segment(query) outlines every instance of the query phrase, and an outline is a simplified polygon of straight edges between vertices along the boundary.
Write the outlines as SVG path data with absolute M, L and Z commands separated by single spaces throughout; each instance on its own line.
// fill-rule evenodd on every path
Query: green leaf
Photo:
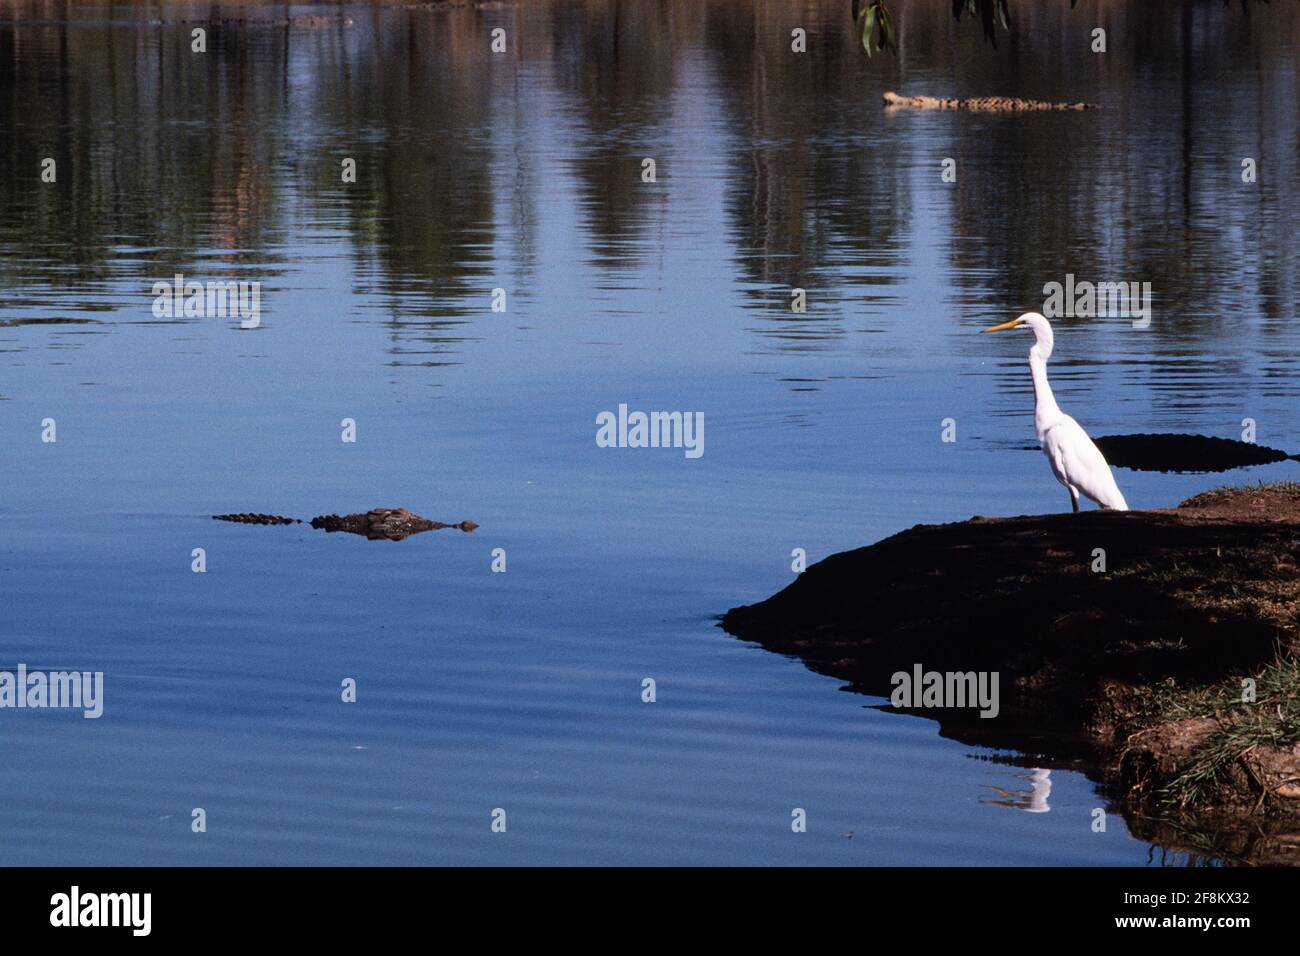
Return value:
M 872 52 L 871 39 L 875 28 L 877 16 L 877 6 L 873 5 L 868 9 L 864 18 L 864 25 L 862 37 L 863 44 L 870 59 Z
M 882 3 L 880 9 L 880 25 L 881 47 L 892 53 L 897 54 L 896 32 L 892 15 Z

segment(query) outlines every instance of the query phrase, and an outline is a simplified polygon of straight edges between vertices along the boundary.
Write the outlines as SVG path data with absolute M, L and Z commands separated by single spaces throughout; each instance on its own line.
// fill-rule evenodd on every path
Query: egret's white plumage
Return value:
M 1056 402 L 1048 381 L 1046 367 L 1054 342 L 1051 326 L 1043 315 L 1031 312 L 1023 314 L 1015 320 L 988 328 L 986 332 L 1017 328 L 1032 328 L 1036 341 L 1029 354 L 1029 364 L 1035 392 L 1035 429 L 1042 448 L 1056 477 L 1069 490 L 1073 511 L 1079 511 L 1079 495 L 1083 494 L 1103 508 L 1128 511 L 1126 502 L 1103 455 L 1080 425 L 1070 416 L 1062 412 Z

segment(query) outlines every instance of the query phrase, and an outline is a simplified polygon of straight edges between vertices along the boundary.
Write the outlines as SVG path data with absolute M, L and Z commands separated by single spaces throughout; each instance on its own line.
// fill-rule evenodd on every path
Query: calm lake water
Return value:
M 1299 15 L 1293 4 L 1141 3 L 1020 4 L 1018 34 L 991 47 L 942 0 L 913 0 L 899 14 L 900 54 L 866 58 L 843 3 L 681 2 L 185 7 L 0 2 L 0 668 L 103 670 L 105 715 L 0 710 L 0 846 L 9 864 L 1183 864 L 1195 861 L 1131 837 L 1119 815 L 1093 834 L 1092 809 L 1108 803 L 1084 774 L 1056 769 L 1044 812 L 1017 812 L 998 790 L 1030 793 L 1032 760 L 940 739 L 932 721 L 900 717 L 789 660 L 726 636 L 716 617 L 788 584 L 795 547 L 813 561 L 923 522 L 1063 510 L 1069 501 L 1034 446 L 1026 336 L 976 333 L 1042 303 L 1046 281 L 1150 281 L 1151 327 L 1120 318 L 1062 318 L 1051 373 L 1061 404 L 1095 434 L 1177 430 L 1237 438 L 1250 417 L 1262 443 L 1300 451 Z M 381 543 L 311 529 L 217 524 L 212 513 L 254 511 L 307 517 L 384 505 L 482 526 Z M 706 453 L 597 448 L 595 416 L 618 407 L 704 412 Z M 173 277 L 261 282 L 261 327 L 215 317 L 155 318 L 152 285 Z M 883 90 L 946 95 L 998 94 L 1100 102 L 1099 112 L 1016 116 L 885 112 Z M 1132 507 L 1166 507 L 1211 484 L 1297 478 L 1300 465 L 1286 463 L 1214 477 L 1116 473 Z M 210 26 L 206 54 L 190 52 L 190 23 L 212 12 L 263 21 Z M 1110 52 L 1090 53 L 1089 32 L 1106 26 Z M 807 29 L 808 53 L 790 52 L 793 28 Z M 285 13 L 353 21 L 283 24 Z M 791 809 L 807 810 L 808 832 L 791 833 Z M 507 833 L 490 832 L 492 809 L 507 810 Z M 807 313 L 790 311 L 793 287 L 807 290 Z M 940 181 L 943 158 L 957 159 L 957 183 Z M 192 549 L 206 549 L 207 573 L 191 572 Z M 494 27 L 506 29 L 507 52 L 490 52 Z M 1258 182 L 1241 182 L 1245 157 L 1257 160 Z M 943 419 L 956 419 L 957 442 L 939 440 Z M 358 684 L 356 704 L 339 699 L 345 677 Z M 196 807 L 207 811 L 207 833 L 190 832 Z

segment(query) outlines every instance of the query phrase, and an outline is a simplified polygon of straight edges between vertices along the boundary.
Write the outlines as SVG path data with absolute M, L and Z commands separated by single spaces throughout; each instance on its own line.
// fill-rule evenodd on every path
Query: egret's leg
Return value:
M 1079 493 L 1073 486 L 1067 486 L 1070 493 L 1072 505 L 1072 509 L 1074 513 L 1080 512 Z

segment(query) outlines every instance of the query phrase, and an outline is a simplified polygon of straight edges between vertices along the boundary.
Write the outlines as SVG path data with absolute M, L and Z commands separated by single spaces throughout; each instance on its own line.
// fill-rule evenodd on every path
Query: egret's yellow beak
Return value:
M 1021 324 L 1021 318 L 1017 318 L 1007 322 L 989 327 L 981 331 L 990 332 L 1006 330 L 1015 328 Z

